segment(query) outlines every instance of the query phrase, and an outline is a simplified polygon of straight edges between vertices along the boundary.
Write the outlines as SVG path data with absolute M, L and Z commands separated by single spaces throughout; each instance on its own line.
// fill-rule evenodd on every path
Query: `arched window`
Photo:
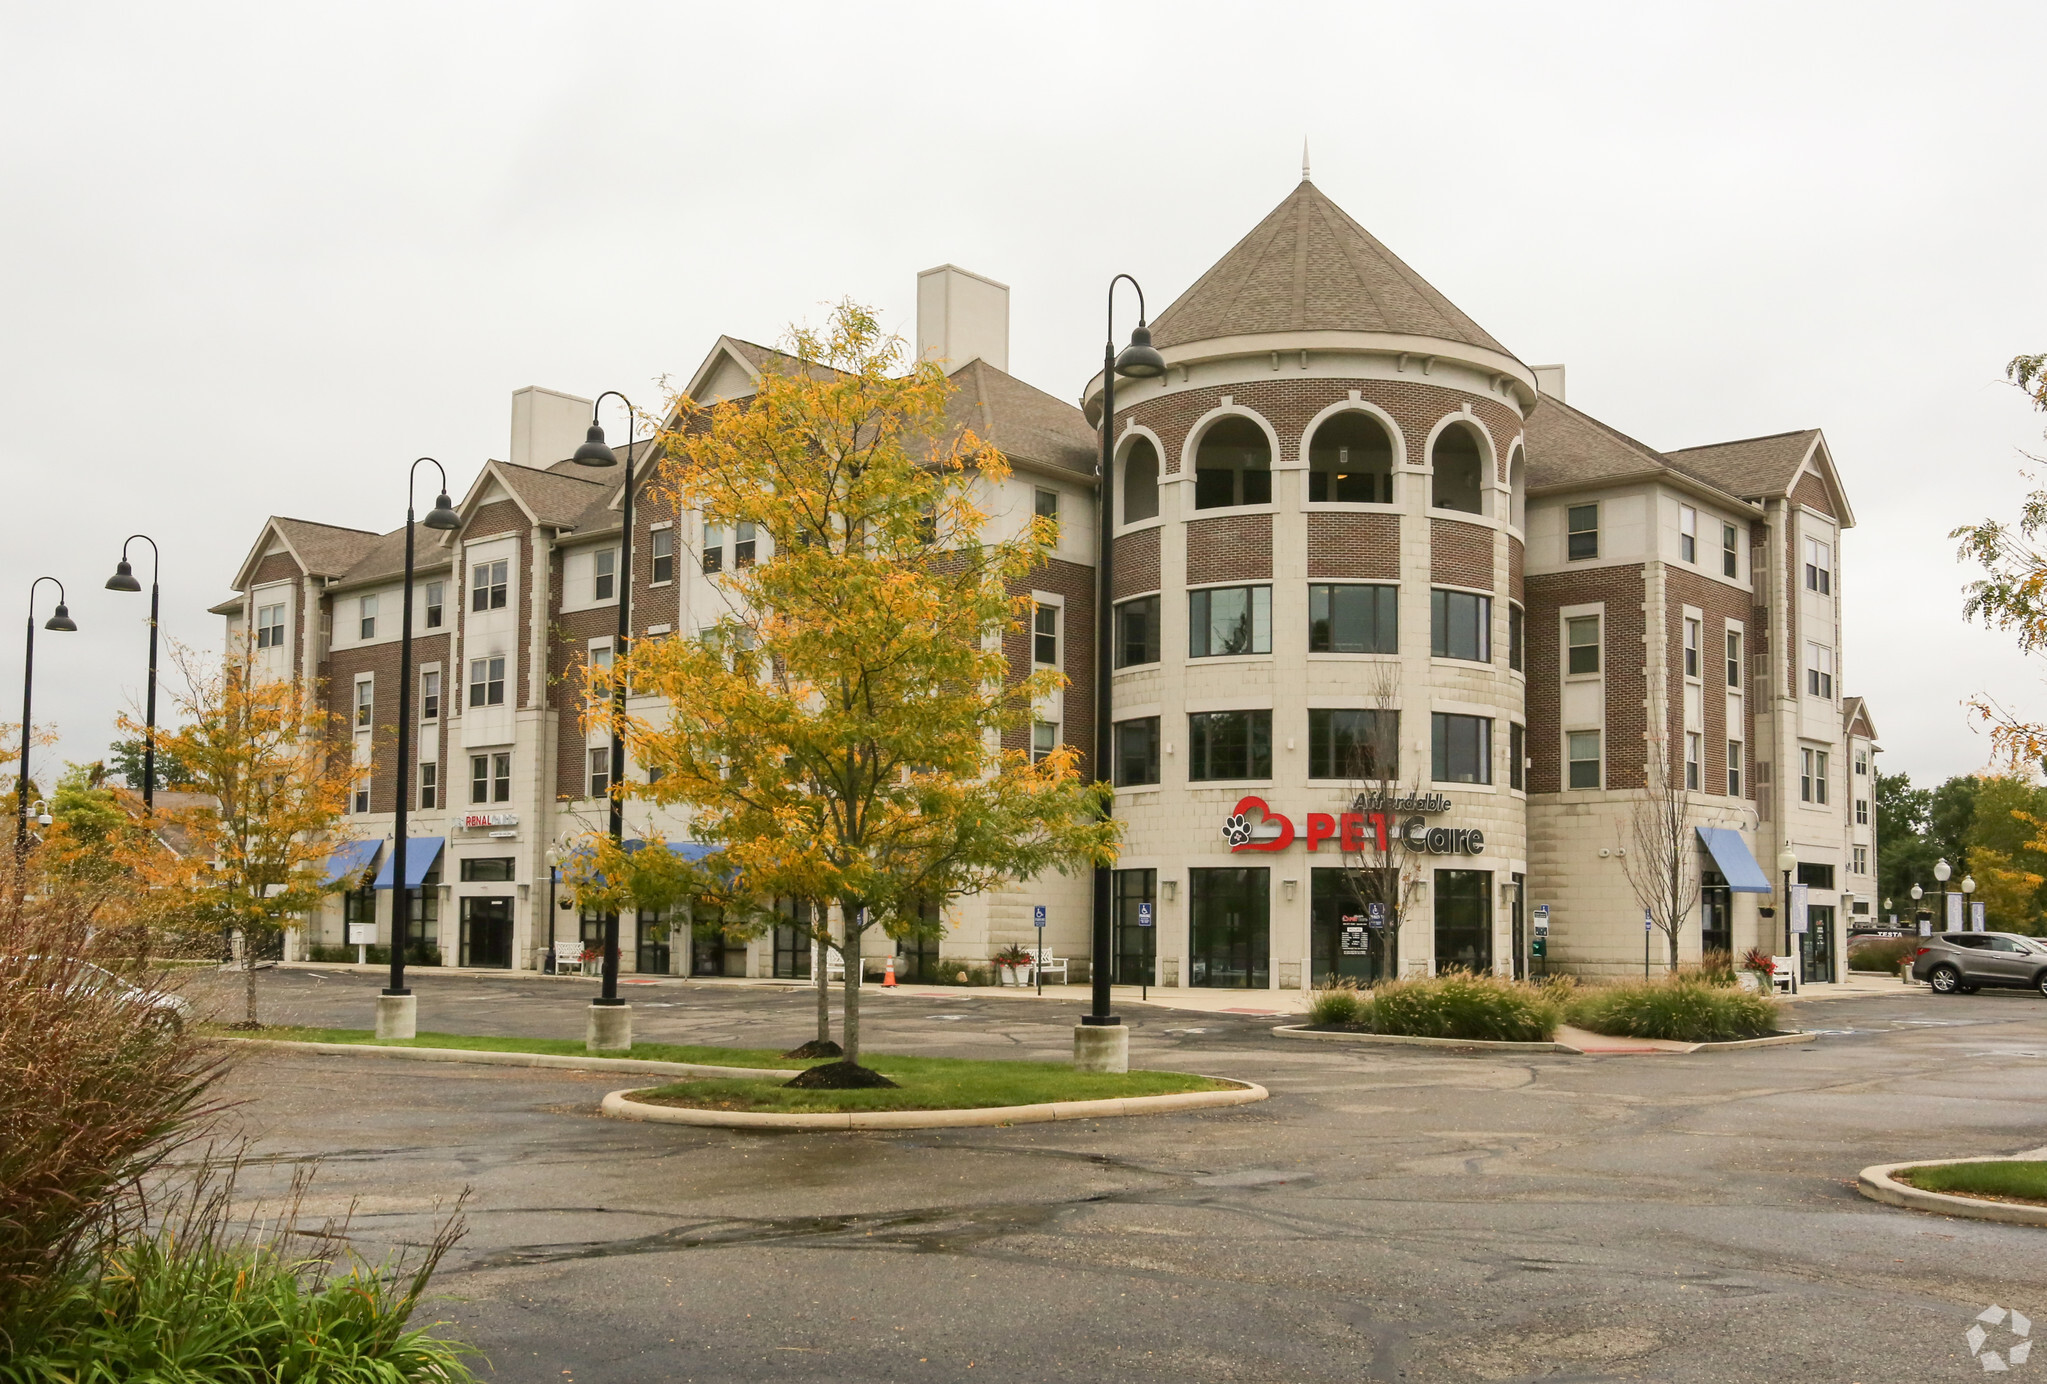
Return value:
M 1270 503 L 1271 499 L 1271 450 L 1265 432 L 1249 418 L 1234 416 L 1221 419 L 1203 435 L 1196 453 L 1196 509 Z
M 1510 524 L 1526 533 L 1526 470 L 1524 453 L 1518 445 L 1511 455 L 1509 467 L 1510 511 Z
M 1384 427 L 1372 415 L 1346 411 L 1328 419 L 1317 428 L 1310 441 L 1309 501 L 1314 502 L 1392 503 L 1393 497 L 1392 442 Z
M 1125 524 L 1156 518 L 1159 512 L 1159 465 L 1156 449 L 1148 439 L 1140 437 L 1134 441 L 1125 454 L 1121 512 L 1120 521 Z
M 1452 425 L 1439 434 L 1432 449 L 1433 483 L 1433 507 L 1476 514 L 1483 513 L 1483 466 L 1478 438 L 1467 426 Z

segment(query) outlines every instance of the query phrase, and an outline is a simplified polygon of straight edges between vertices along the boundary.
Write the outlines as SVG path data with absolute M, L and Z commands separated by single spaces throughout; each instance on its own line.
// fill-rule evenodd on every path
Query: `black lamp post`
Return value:
M 125 540 L 115 574 L 105 582 L 106 589 L 134 594 L 141 589 L 127 556 L 129 545 L 138 539 L 148 542 L 152 549 L 152 580 L 150 586 L 148 677 L 145 698 L 145 734 L 143 799 L 146 813 L 152 813 L 155 781 L 155 747 L 156 703 L 158 676 L 158 647 L 160 552 L 154 540 L 145 534 L 135 534 Z
M 634 571 L 632 555 L 634 496 L 634 410 L 628 398 L 617 391 L 606 391 L 593 402 L 592 420 L 585 441 L 572 456 L 573 462 L 590 467 L 609 467 L 617 464 L 617 455 L 607 443 L 597 415 L 605 398 L 618 397 L 628 410 L 628 438 L 625 449 L 621 552 L 619 565 L 617 626 L 613 652 L 613 668 L 621 667 L 628 653 L 630 636 L 630 598 Z M 623 847 L 623 798 L 620 788 L 624 773 L 623 723 L 626 707 L 624 679 L 613 675 L 611 718 L 609 832 L 615 845 Z M 619 917 L 615 909 L 605 915 L 601 996 L 592 1003 L 606 1008 L 625 1004 L 618 996 L 619 950 Z
M 1101 423 L 1101 449 L 1098 474 L 1098 553 L 1096 591 L 1095 770 L 1099 778 L 1113 778 L 1113 684 L 1114 616 L 1111 604 L 1114 514 L 1115 379 L 1119 374 L 1136 379 L 1158 378 L 1167 370 L 1162 356 L 1151 344 L 1140 284 L 1128 274 L 1117 274 L 1108 286 Z M 1100 864 L 1093 873 L 1091 1011 L 1081 1019 L 1084 1026 L 1114 1026 L 1121 1021 L 1111 1010 L 1112 957 L 1114 953 L 1111 870 Z M 1114 345 L 1114 292 L 1118 282 L 1128 281 L 1139 298 L 1139 320 L 1129 344 L 1119 356 Z
M 407 885 L 408 812 L 413 786 L 411 770 L 413 609 L 415 554 L 415 524 L 414 489 L 418 465 L 433 464 L 442 479 L 435 505 L 423 521 L 430 530 L 449 531 L 458 528 L 461 522 L 450 501 L 444 468 L 432 457 L 420 457 L 409 468 L 402 597 L 392 870 L 393 898 L 388 986 L 379 999 L 379 1036 L 413 1038 L 416 1013 L 405 980 L 405 951 L 411 889 Z M 384 1033 L 386 1008 L 403 1032 Z M 398 1005 L 385 1006 L 384 998 L 404 1001 Z
M 77 627 L 68 612 L 63 584 L 57 578 L 42 576 L 31 582 L 23 679 L 23 705 L 19 747 L 20 769 L 18 784 L 16 849 L 18 854 L 25 855 L 28 843 L 29 815 L 29 759 L 32 734 L 32 698 L 35 622 L 33 616 L 35 592 L 40 583 L 47 581 L 58 586 L 59 600 L 53 614 L 45 623 L 44 628 L 59 632 L 75 632 Z

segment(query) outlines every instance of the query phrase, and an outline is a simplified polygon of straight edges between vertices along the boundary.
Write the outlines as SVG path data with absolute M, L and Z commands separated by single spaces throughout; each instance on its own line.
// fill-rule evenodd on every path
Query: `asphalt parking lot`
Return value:
M 1116 1379 L 1176 1381 L 1920 1381 L 1981 1376 L 1963 1333 L 1994 1302 L 2047 1323 L 2047 1232 L 1886 1209 L 1853 1192 L 1856 1170 L 1877 1161 L 2015 1151 L 2047 1143 L 2047 1002 L 2031 993 L 1900 994 L 1792 1005 L 1794 1025 L 1825 1031 L 1816 1044 L 1684 1057 L 1472 1056 L 1280 1040 L 1271 1019 L 1130 1007 L 1133 1064 L 1258 1080 L 1274 1099 L 1238 1110 L 1000 1129 L 835 1135 L 744 1134 L 603 1120 L 595 1106 L 621 1080 L 592 1074 L 295 1055 L 245 1058 L 228 1081 L 257 1158 L 244 1185 L 260 1193 L 316 1160 L 314 1210 L 354 1210 L 355 1237 L 369 1255 L 425 1237 L 440 1203 L 469 1188 L 468 1235 L 436 1281 L 435 1313 L 488 1353 L 486 1376 L 508 1381 Z M 933 999 L 868 991 L 864 1025 L 870 1050 L 976 1057 L 1066 1057 L 1078 1006 L 963 990 Z M 811 1036 L 809 994 L 675 982 L 631 991 L 641 1038 L 785 1047 Z M 414 973 L 422 1029 L 580 1037 L 591 984 Z M 378 981 L 370 976 L 278 969 L 260 977 L 266 1021 L 367 1027 Z M 239 1004 L 239 975 L 195 979 L 202 1003 Z

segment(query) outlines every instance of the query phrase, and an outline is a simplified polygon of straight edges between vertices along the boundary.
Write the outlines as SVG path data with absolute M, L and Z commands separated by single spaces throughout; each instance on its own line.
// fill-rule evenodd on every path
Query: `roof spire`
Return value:
M 1304 134 L 1303 147 L 1303 155 L 1301 175 L 1303 181 L 1310 181 L 1310 172 L 1308 138 Z

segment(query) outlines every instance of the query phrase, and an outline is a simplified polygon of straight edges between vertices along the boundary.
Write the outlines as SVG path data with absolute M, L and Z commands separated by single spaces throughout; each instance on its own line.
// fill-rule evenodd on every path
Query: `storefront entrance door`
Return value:
M 1344 980 L 1367 986 L 1393 975 L 1388 928 L 1369 926 L 1369 910 L 1352 885 L 1345 869 L 1318 868 L 1311 871 L 1311 987 L 1325 987 Z M 1362 928 L 1365 947 L 1362 953 L 1345 947 L 1346 928 L 1354 942 Z
M 471 897 L 462 900 L 460 951 L 462 965 L 466 967 L 495 967 L 510 968 L 512 959 L 513 917 L 513 899 L 501 897 Z
M 1190 976 L 1192 985 L 1217 988 L 1268 988 L 1270 981 L 1269 870 L 1264 868 L 1191 869 L 1190 873 Z
M 667 913 L 642 910 L 638 913 L 636 968 L 638 973 L 664 975 L 671 972 L 671 949 L 672 925 Z
M 1115 943 L 1114 983 L 1126 985 L 1143 985 L 1153 982 L 1156 932 L 1156 871 L 1147 869 L 1115 871 L 1113 883 Z M 1141 925 L 1141 907 L 1152 904 L 1153 926 Z
M 1482 975 L 1492 972 L 1491 872 L 1437 869 L 1434 876 L 1435 969 L 1438 974 L 1455 969 Z
M 1831 983 L 1834 979 L 1834 945 L 1835 907 L 1828 905 L 1808 905 L 1808 931 L 1798 935 L 1800 959 L 1800 983 Z

